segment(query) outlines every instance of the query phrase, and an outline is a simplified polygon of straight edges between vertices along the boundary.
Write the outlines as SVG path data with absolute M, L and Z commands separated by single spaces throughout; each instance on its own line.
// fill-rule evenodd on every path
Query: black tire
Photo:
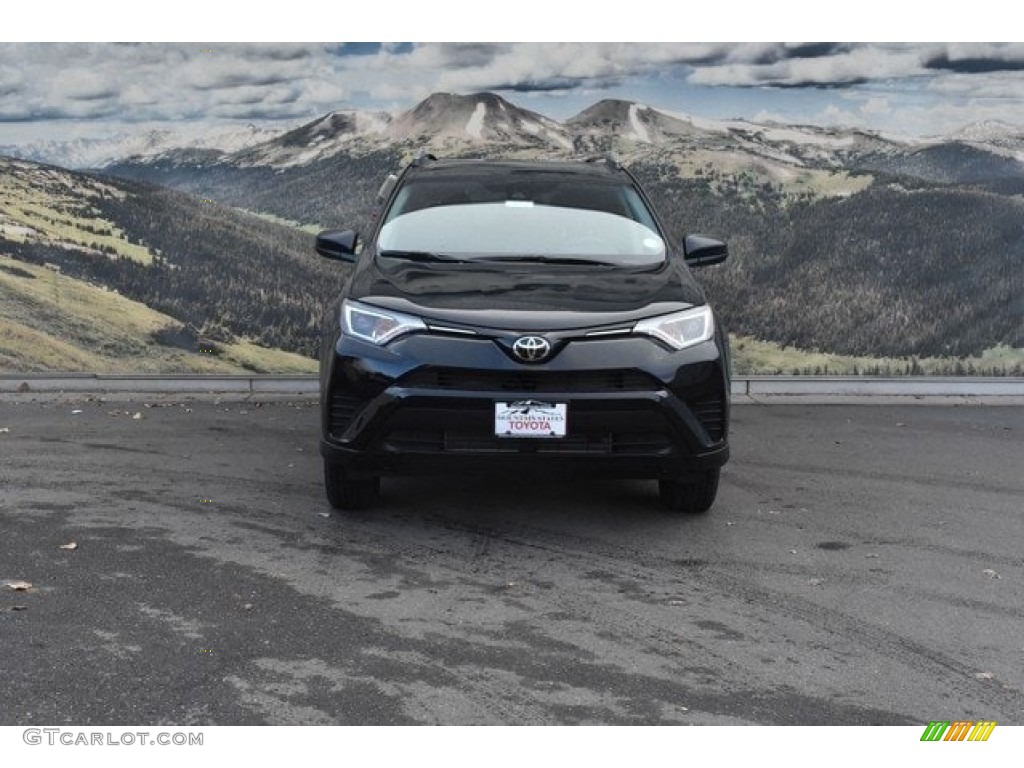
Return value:
M 342 510 L 363 510 L 371 508 L 379 502 L 380 477 L 352 479 L 346 472 L 342 466 L 324 461 L 324 475 L 326 495 L 332 507 Z
M 716 498 L 720 475 L 720 469 L 708 470 L 684 481 L 664 480 L 659 480 L 659 493 L 663 505 L 670 510 L 692 514 L 698 514 L 706 512 L 710 509 Z

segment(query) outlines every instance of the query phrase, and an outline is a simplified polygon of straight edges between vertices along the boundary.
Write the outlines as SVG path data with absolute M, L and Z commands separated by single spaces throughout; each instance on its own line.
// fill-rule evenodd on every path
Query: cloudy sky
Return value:
M 1024 44 L 966 43 L 649 43 L 360 43 L 0 43 L 0 144 L 91 135 L 166 122 L 179 124 L 233 121 L 305 121 L 332 110 L 348 108 L 403 109 L 435 91 L 468 92 L 491 90 L 559 120 L 605 97 L 627 98 L 692 115 L 863 127 L 908 135 L 936 135 L 982 120 L 1000 120 L 1024 126 Z

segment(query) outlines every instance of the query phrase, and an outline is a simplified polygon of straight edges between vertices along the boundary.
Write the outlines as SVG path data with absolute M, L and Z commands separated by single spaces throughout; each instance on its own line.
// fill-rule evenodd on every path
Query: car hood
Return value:
M 430 320 L 469 325 L 526 330 L 607 326 L 665 313 L 705 303 L 704 295 L 684 265 L 672 258 L 661 267 L 646 271 L 612 267 L 476 263 L 426 264 L 409 262 L 382 265 L 376 260 L 369 260 L 358 268 L 349 291 L 350 298 L 383 307 L 422 316 Z

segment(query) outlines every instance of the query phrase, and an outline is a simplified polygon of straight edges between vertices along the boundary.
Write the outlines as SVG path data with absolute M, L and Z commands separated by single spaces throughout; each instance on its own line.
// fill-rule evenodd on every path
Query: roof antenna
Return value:
M 620 158 L 617 153 L 613 152 L 603 156 L 595 156 L 587 157 L 583 162 L 592 163 L 603 163 L 616 170 L 622 170 L 623 166 Z
M 411 164 L 415 167 L 419 167 L 424 165 L 428 162 L 433 162 L 437 160 L 436 156 L 424 149 L 420 149 Z

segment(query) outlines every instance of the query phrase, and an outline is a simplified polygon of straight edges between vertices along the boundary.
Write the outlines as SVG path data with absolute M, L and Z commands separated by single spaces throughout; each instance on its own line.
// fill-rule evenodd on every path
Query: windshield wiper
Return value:
M 426 251 L 404 250 L 382 250 L 378 252 L 378 256 L 412 261 L 429 262 L 464 263 L 468 260 L 451 255 Z
M 494 256 L 477 259 L 477 261 L 492 262 L 498 261 L 507 262 L 540 263 L 574 265 L 586 265 L 617 266 L 611 262 L 592 259 L 539 255 L 510 255 L 508 256 Z

